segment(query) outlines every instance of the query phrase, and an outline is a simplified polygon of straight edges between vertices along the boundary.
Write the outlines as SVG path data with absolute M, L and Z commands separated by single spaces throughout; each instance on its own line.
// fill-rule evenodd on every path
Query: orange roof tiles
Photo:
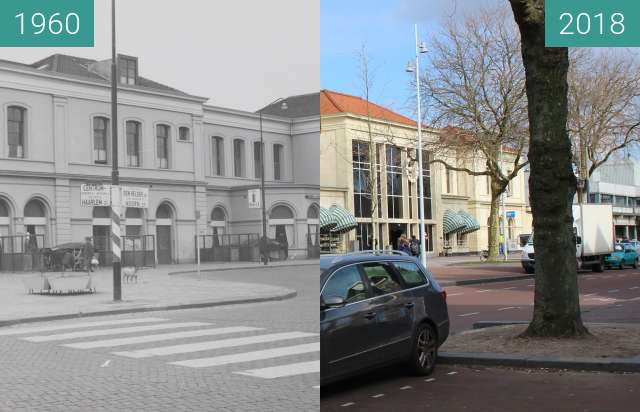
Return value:
M 320 97 L 320 111 L 321 115 L 326 115 L 344 113 L 349 113 L 362 116 L 367 116 L 367 102 L 363 98 L 327 90 L 321 90 Z M 368 108 L 369 115 L 373 118 L 380 120 L 403 124 L 416 127 L 417 123 L 413 120 L 369 101 Z

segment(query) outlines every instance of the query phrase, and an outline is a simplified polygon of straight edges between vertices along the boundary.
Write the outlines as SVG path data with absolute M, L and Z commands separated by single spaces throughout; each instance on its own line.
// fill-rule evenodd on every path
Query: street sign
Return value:
M 260 189 L 252 189 L 248 190 L 248 207 L 253 209 L 257 209 L 261 208 L 261 193 Z
M 131 208 L 137 208 L 146 209 L 148 208 L 149 192 L 148 188 L 121 186 L 121 195 L 122 207 Z
M 111 206 L 111 185 L 107 185 L 98 183 L 93 183 L 91 184 L 82 184 L 80 189 L 81 199 L 81 207 L 90 207 Z
M 516 215 L 516 211 L 507 211 L 506 213 L 506 217 L 509 219 L 515 219 Z

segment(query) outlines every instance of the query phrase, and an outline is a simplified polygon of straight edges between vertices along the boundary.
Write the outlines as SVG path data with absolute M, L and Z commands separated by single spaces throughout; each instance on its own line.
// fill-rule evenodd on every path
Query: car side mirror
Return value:
M 337 308 L 345 306 L 346 303 L 344 299 L 341 297 L 332 296 L 325 299 L 321 299 L 321 309 Z

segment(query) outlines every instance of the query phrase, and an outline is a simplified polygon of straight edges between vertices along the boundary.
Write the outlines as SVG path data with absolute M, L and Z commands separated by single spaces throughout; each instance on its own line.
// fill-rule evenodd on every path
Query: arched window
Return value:
M 10 209 L 7 203 L 4 199 L 0 198 L 0 236 L 8 236 L 10 233 L 10 228 L 11 224 L 10 219 Z M 2 250 L 7 250 L 4 245 L 2 239 L 0 239 L 0 246 L 4 249 Z
M 110 219 L 111 216 L 109 207 L 94 207 L 92 215 L 94 219 Z
M 32 236 L 33 241 L 37 244 L 37 247 L 42 247 L 49 242 L 47 238 L 48 234 L 47 210 L 44 204 L 38 199 L 33 199 L 25 205 L 24 212 L 24 223 L 26 231 Z
M 270 219 L 293 219 L 294 217 L 293 213 L 289 207 L 283 205 L 279 205 L 272 209 L 272 210 L 270 214 Z
M 173 213 L 172 209 L 168 204 L 164 203 L 158 207 L 158 208 L 156 212 L 156 219 L 172 219 L 173 217 Z
M 211 220 L 219 222 L 220 221 L 224 221 L 226 220 L 226 216 L 225 212 L 222 207 L 217 206 L 213 210 L 211 216 Z
M 156 128 L 157 155 L 156 160 L 156 166 L 161 169 L 169 169 L 169 145 L 170 127 L 167 125 L 157 125 Z
M 126 121 L 126 133 L 127 155 L 127 165 L 130 167 L 140 167 L 141 163 L 140 156 L 140 146 L 141 124 L 136 121 Z
M 218 136 L 214 136 L 211 140 L 212 150 L 212 174 L 215 176 L 225 176 L 224 149 L 224 139 Z
M 308 209 L 307 214 L 307 218 L 310 219 L 319 219 L 319 209 L 317 205 L 313 204 Z
M 234 149 L 234 177 L 245 177 L 245 147 L 244 140 L 240 139 L 235 139 L 233 143 Z
M 7 126 L 8 144 L 9 150 L 8 157 L 13 158 L 25 158 L 26 125 L 26 118 L 27 112 L 25 108 L 18 106 L 9 106 L 7 109 Z
M 43 205 L 39 200 L 33 199 L 25 206 L 24 215 L 25 218 L 45 218 L 46 216 L 45 209 Z
M 99 164 L 108 164 L 108 155 L 109 145 L 108 141 L 109 137 L 109 120 L 105 117 L 93 117 L 93 139 L 94 159 L 94 163 Z
M 156 239 L 158 263 L 163 264 L 169 264 L 173 262 L 174 252 L 176 249 L 174 242 L 175 235 L 173 226 L 174 222 L 174 212 L 172 207 L 167 203 L 162 203 L 156 211 Z
M 283 164 L 284 150 L 283 145 L 279 144 L 275 144 L 273 147 L 274 174 L 274 180 L 281 180 L 283 177 Z

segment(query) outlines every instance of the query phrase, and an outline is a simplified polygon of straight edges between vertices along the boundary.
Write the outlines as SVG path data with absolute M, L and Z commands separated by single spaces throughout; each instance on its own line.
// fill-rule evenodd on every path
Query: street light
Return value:
M 265 161 L 264 157 L 265 151 L 263 136 L 263 110 L 279 102 L 282 102 L 281 106 L 281 110 L 287 110 L 288 106 L 284 98 L 279 98 L 258 111 L 260 124 L 261 160 L 261 198 L 262 220 L 262 238 L 260 242 L 262 257 L 264 265 L 268 265 L 267 248 L 267 229 L 266 212 L 265 189 Z
M 422 129 L 421 124 L 422 120 L 421 107 L 420 78 L 419 61 L 420 54 L 424 54 L 428 52 L 427 45 L 423 42 L 418 43 L 418 28 L 416 23 L 415 28 L 415 62 L 413 66 L 410 62 L 407 66 L 406 71 L 410 73 L 415 73 L 416 79 L 417 113 L 417 117 L 418 139 L 417 143 L 418 163 L 419 208 L 420 250 L 421 263 L 426 267 L 426 246 L 424 216 L 424 199 L 423 176 L 423 161 L 422 138 Z

